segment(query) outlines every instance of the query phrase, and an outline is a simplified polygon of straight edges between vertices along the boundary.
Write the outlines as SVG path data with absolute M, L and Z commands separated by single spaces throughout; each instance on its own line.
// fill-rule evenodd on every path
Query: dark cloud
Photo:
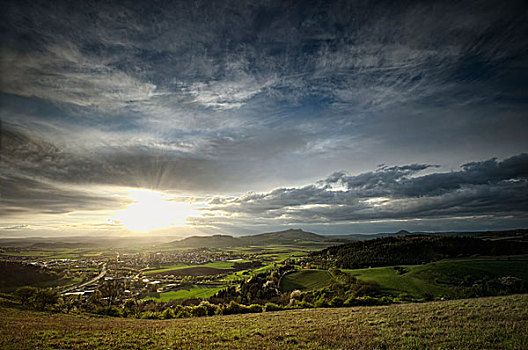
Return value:
M 29 220 L 36 215 L 41 214 L 62 214 L 77 211 L 90 211 L 115 209 L 122 208 L 126 203 L 128 199 L 120 198 L 110 197 L 93 192 L 88 189 L 84 189 L 48 183 L 43 179 L 25 177 L 6 173 L 3 170 L 0 174 L 1 185 L 0 186 L 1 195 L 0 208 L 0 216 L 7 217 L 22 217 Z
M 415 164 L 406 166 L 382 167 L 375 171 L 356 175 L 348 175 L 343 172 L 336 173 L 314 185 L 297 188 L 283 188 L 261 194 L 249 194 L 233 199 L 216 199 L 210 202 L 214 210 L 247 215 L 263 218 L 286 218 L 291 222 L 306 222 L 311 223 L 389 219 L 431 218 L 484 215 L 499 216 L 528 217 L 528 154 L 522 154 L 500 161 L 492 159 L 486 161 L 463 164 L 461 171 L 420 175 L 416 174 L 433 166 Z M 331 186 L 340 185 L 343 189 Z
M 50 182 L 57 182 L 65 184 L 94 184 L 139 187 L 162 190 L 187 190 L 202 191 L 221 190 L 234 181 L 252 177 L 269 177 L 259 166 L 245 167 L 249 164 L 259 163 L 265 166 L 266 161 L 278 156 L 286 150 L 290 151 L 302 149 L 306 145 L 301 135 L 296 135 L 291 132 L 267 134 L 235 140 L 228 137 L 220 137 L 199 146 L 201 151 L 189 150 L 179 142 L 169 143 L 157 141 L 141 145 L 126 145 L 102 146 L 95 148 L 70 149 L 66 146 L 59 146 L 49 141 L 29 135 L 18 129 L 4 125 L 1 132 L 2 150 L 0 154 L 6 176 L 10 174 L 20 174 L 27 177 L 38 177 Z M 222 162 L 218 161 L 218 157 L 222 157 Z

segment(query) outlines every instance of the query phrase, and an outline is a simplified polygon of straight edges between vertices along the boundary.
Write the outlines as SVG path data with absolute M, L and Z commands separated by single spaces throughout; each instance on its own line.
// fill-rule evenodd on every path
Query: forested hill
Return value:
M 442 259 L 477 255 L 486 256 L 528 254 L 528 242 L 483 240 L 469 237 L 431 236 L 413 235 L 413 236 L 381 238 L 367 241 L 361 241 L 330 247 L 318 252 L 312 253 L 311 258 L 313 263 L 324 267 L 335 266 L 342 268 L 357 268 L 406 264 L 418 264 Z

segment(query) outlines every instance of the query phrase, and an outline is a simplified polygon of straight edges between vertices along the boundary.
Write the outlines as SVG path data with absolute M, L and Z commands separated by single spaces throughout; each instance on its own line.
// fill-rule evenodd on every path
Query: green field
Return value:
M 494 278 L 506 276 L 513 276 L 528 280 L 528 261 L 480 260 L 474 260 L 447 260 L 421 265 L 401 265 L 407 272 L 400 274 L 393 266 L 364 269 L 358 269 L 342 270 L 360 279 L 376 281 L 383 290 L 392 294 L 406 293 L 416 297 L 421 297 L 426 293 L 438 297 L 458 297 L 463 296 L 457 288 L 456 283 L 464 280 L 467 275 L 476 278 Z
M 329 272 L 325 270 L 302 270 L 287 274 L 287 275 L 282 278 L 280 286 L 281 291 L 290 291 L 298 289 L 301 290 L 310 290 L 323 288 L 332 282 L 332 278 Z
M 382 292 L 396 296 L 404 293 L 416 298 L 421 298 L 425 295 L 436 297 L 456 298 L 467 297 L 461 286 L 469 278 L 475 281 L 510 276 L 528 280 L 528 262 L 521 260 L 517 261 L 513 260 L 509 261 L 504 258 L 500 259 L 472 259 L 448 260 L 419 265 L 402 265 L 396 268 L 394 266 L 363 269 L 345 269 L 341 270 L 361 280 L 374 281 L 378 283 Z M 330 274 L 325 270 L 301 270 L 286 275 L 281 282 L 281 291 L 304 290 L 313 290 L 328 286 L 332 281 Z
M 178 300 L 196 298 L 205 299 L 210 297 L 220 290 L 226 287 L 224 286 L 198 286 L 194 285 L 188 289 L 181 289 L 176 291 L 172 291 L 161 293 L 159 293 L 159 297 L 147 297 L 142 300 L 155 300 L 159 302 L 167 302 L 173 300 Z
M 204 264 L 197 265 L 175 264 L 163 266 L 162 268 L 152 270 L 148 270 L 143 272 L 145 275 L 161 273 L 174 270 L 179 270 L 188 268 L 199 267 L 205 267 L 219 269 L 226 269 L 228 270 L 233 268 L 233 262 L 219 261 L 220 262 L 215 262 Z
M 54 349 L 61 348 L 80 349 L 91 348 L 108 349 L 165 349 L 169 348 L 198 349 L 290 349 L 294 348 L 313 349 L 388 349 L 524 349 L 528 348 L 528 294 L 512 296 L 373 307 L 365 307 L 292 310 L 259 314 L 233 315 L 159 321 L 102 317 L 83 314 L 54 314 L 21 310 L 9 307 L 0 307 L 0 349 Z

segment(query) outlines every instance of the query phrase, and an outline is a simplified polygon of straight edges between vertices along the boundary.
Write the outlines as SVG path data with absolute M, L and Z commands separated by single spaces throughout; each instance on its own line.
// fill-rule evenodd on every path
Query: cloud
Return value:
M 122 72 L 115 70 L 104 64 L 83 56 L 76 47 L 61 47 L 56 45 L 47 48 L 47 52 L 43 52 L 38 55 L 8 51 L 2 52 L 2 71 L 7 73 L 3 76 L 1 88 L 3 92 L 28 97 L 35 97 L 60 103 L 74 104 L 79 106 L 99 108 L 106 110 L 117 110 L 130 104 L 149 100 L 155 95 L 156 85 L 140 81 Z
M 0 215 L 5 218 L 14 217 L 22 217 L 27 218 L 42 214 L 62 214 L 77 211 L 94 211 L 114 209 L 122 207 L 127 201 L 125 198 L 110 197 L 89 189 L 76 186 L 66 186 L 62 184 L 50 183 L 42 179 L 26 177 L 7 173 L 3 171 L 0 173 L 1 185 L 1 190 Z
M 269 177 L 261 167 L 265 167 L 267 162 L 273 161 L 282 153 L 286 154 L 303 149 L 306 145 L 303 135 L 287 130 L 280 133 L 263 133 L 241 139 L 219 136 L 214 139 L 200 140 L 195 137 L 178 141 L 168 142 L 158 139 L 122 140 L 95 145 L 91 142 L 85 147 L 81 144 L 76 147 L 66 144 L 57 144 L 28 133 L 10 125 L 6 125 L 1 129 L 2 149 L 0 155 L 6 176 L 18 176 L 43 179 L 48 182 L 78 185 L 111 185 L 182 191 L 221 191 L 237 179 L 254 178 L 268 179 Z M 77 138 L 85 138 L 89 135 L 80 134 Z M 248 164 L 261 164 L 247 168 Z
M 500 161 L 494 159 L 464 164 L 459 171 L 421 175 L 421 171 L 435 169 L 433 165 L 421 164 L 389 167 L 383 166 L 374 171 L 355 175 L 348 175 L 343 172 L 335 173 L 316 184 L 297 188 L 280 188 L 267 193 L 250 193 L 234 198 L 215 198 L 210 203 L 210 210 L 224 213 L 235 221 L 248 217 L 273 220 L 286 220 L 291 223 L 331 223 L 352 221 L 385 220 L 394 220 L 418 218 L 444 218 L 481 215 L 489 215 L 493 217 L 509 216 L 527 218 L 528 201 L 526 195 L 528 188 L 528 154 L 522 154 Z M 213 216 L 209 221 L 222 221 L 222 217 Z

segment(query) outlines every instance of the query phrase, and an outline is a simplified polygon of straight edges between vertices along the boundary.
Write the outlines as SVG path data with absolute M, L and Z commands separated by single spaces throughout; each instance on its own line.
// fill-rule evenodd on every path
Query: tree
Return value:
M 73 307 L 79 306 L 80 298 L 78 295 L 67 295 L 62 298 L 61 308 L 65 310 L 67 314 L 68 313 L 70 312 Z
M 118 280 L 106 280 L 99 289 L 101 293 L 103 298 L 108 298 L 108 305 L 111 305 L 121 296 L 122 292 L 122 287 L 119 282 Z
M 60 294 L 56 291 L 50 288 L 46 289 L 39 289 L 34 296 L 34 304 L 35 308 L 41 310 L 45 310 L 49 306 L 57 304 L 59 300 Z
M 32 303 L 33 303 L 34 296 L 35 296 L 38 290 L 38 288 L 29 286 L 19 287 L 15 292 L 15 295 L 17 299 L 21 302 L 21 304 L 26 306 Z
M 123 307 L 123 316 L 126 317 L 136 316 L 138 313 L 138 307 L 137 302 L 133 299 L 127 299 L 124 304 Z

